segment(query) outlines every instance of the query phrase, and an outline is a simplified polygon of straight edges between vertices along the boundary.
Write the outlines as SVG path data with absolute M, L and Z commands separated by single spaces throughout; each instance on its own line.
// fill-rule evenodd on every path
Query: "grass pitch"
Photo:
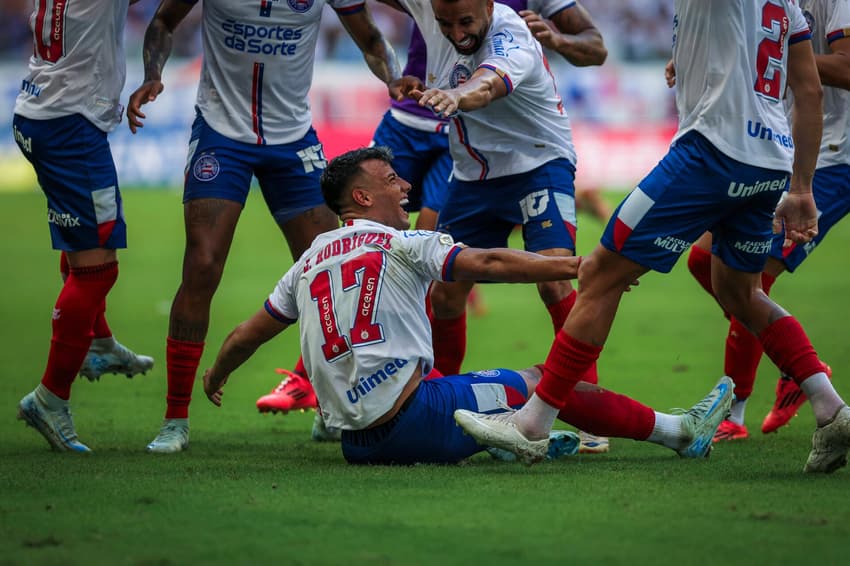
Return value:
M 98 383 L 76 382 L 72 399 L 78 433 L 96 452 L 89 457 L 53 453 L 37 433 L 14 420 L 16 404 L 40 379 L 49 343 L 51 310 L 60 286 L 57 254 L 50 249 L 41 194 L 0 194 L 4 269 L 0 333 L 0 397 L 0 564 L 187 564 L 191 563 L 376 564 L 621 564 L 845 564 L 850 534 L 850 470 L 814 477 L 801 474 L 814 424 L 809 407 L 776 435 L 760 435 L 759 426 L 772 401 L 777 371 L 764 361 L 748 410 L 749 441 L 719 446 L 708 461 L 685 461 L 662 447 L 615 439 L 610 454 L 574 457 L 529 468 L 496 462 L 481 454 L 462 466 L 352 467 L 345 464 L 337 446 L 309 441 L 312 414 L 258 415 L 253 402 L 277 382 L 273 367 L 290 367 L 298 356 L 294 329 L 264 347 L 230 380 L 222 409 L 211 406 L 196 383 L 190 450 L 174 456 L 149 456 L 142 449 L 157 433 L 164 409 L 165 382 L 164 349 L 168 310 L 179 280 L 183 244 L 182 213 L 179 193 L 128 190 L 124 196 L 131 248 L 120 255 L 121 275 L 108 300 L 108 318 L 118 340 L 158 360 L 153 372 L 130 380 L 109 374 Z M 696 286 L 682 261 L 668 277 L 650 273 L 625 299 L 600 364 L 601 383 L 662 410 L 689 406 L 708 391 L 722 371 L 725 322 L 715 304 Z M 803 322 L 821 356 L 833 366 L 835 384 L 850 399 L 850 388 L 843 376 L 850 360 L 846 336 L 846 251 L 850 246 L 850 225 L 839 226 L 797 274 L 782 276 L 773 295 Z M 208 367 L 228 330 L 257 309 L 291 261 L 281 237 L 257 195 L 252 195 L 241 221 L 221 287 L 214 300 L 210 332 L 201 368 Z M 491 313 L 469 321 L 469 349 L 464 368 L 525 367 L 544 359 L 552 339 L 551 323 L 532 286 L 489 285 L 482 290 Z M 579 252 L 586 253 L 596 244 L 602 225 L 582 216 Z

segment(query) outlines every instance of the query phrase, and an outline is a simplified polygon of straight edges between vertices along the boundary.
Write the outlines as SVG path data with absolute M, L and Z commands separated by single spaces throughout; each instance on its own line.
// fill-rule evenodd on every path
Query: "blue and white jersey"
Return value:
M 850 91 L 835 87 L 824 86 L 823 110 L 824 118 L 822 141 L 817 167 L 821 168 L 835 165 L 850 164 L 850 144 L 848 138 L 850 127 Z M 850 36 L 850 0 L 800 0 L 800 6 L 811 30 L 813 47 L 816 54 L 828 54 L 832 52 L 830 46 L 833 41 Z
M 279 282 L 266 303 L 266 311 L 283 322 L 299 322 L 303 360 L 328 426 L 351 430 L 364 429 L 390 410 L 421 362 L 423 376 L 434 368 L 430 324 L 423 306 L 430 283 L 434 280 L 450 280 L 455 257 L 461 249 L 448 235 L 427 231 L 399 231 L 369 220 L 354 220 L 335 230 L 321 234 Z
M 570 123 L 540 44 L 532 35 L 523 19 L 510 7 L 495 3 L 491 24 L 481 48 L 475 55 L 461 55 L 441 33 L 428 0 L 399 0 L 405 9 L 413 16 L 423 35 L 427 46 L 426 86 L 443 89 L 455 88 L 466 80 L 480 67 L 491 69 L 504 80 L 509 94 L 485 107 L 471 112 L 460 112 L 451 119 L 450 148 L 454 163 L 453 176 L 464 181 L 482 180 L 526 172 L 557 158 L 566 158 L 575 166 L 576 157 L 572 141 Z
M 125 81 L 126 69 L 123 34 L 128 10 L 128 0 L 35 0 L 30 22 L 33 35 L 33 54 L 29 62 L 29 74 L 23 81 L 15 105 L 15 113 L 28 118 L 40 120 L 57 118 L 75 114 L 82 115 L 104 132 L 111 131 L 121 120 L 123 112 L 119 99 Z
M 284 144 L 303 138 L 312 123 L 308 94 L 312 80 L 316 44 L 323 7 L 326 3 L 341 14 L 354 13 L 365 8 L 364 0 L 256 0 L 235 2 L 231 0 L 203 0 L 203 39 L 204 57 L 197 99 L 197 103 L 206 122 L 217 132 L 233 140 L 256 144 Z
M 789 44 L 810 39 L 808 24 L 795 0 L 676 0 L 675 9 L 673 58 L 677 75 L 676 101 L 679 115 L 679 128 L 674 140 L 692 130 L 697 130 L 725 155 L 744 163 L 776 170 L 791 171 L 794 149 L 790 126 L 783 103 L 787 83 L 788 53 Z

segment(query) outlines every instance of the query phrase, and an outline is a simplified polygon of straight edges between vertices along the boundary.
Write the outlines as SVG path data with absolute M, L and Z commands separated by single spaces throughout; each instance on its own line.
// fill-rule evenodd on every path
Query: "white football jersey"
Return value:
M 823 86 L 824 96 L 823 102 L 824 122 L 822 141 L 817 168 L 850 163 L 850 144 L 848 144 L 848 129 L 850 129 L 850 92 L 837 87 Z M 832 52 L 830 46 L 832 41 L 850 36 L 850 0 L 800 0 L 800 6 L 811 30 L 813 47 L 816 54 L 828 54 Z
M 15 113 L 31 119 L 50 119 L 76 114 L 82 115 L 103 131 L 111 131 L 120 122 L 123 111 L 119 98 L 126 78 L 126 67 L 123 36 L 129 0 L 36 0 L 30 19 L 30 26 L 33 32 L 33 54 L 29 62 L 29 74 L 23 81 L 15 106 Z
M 792 171 L 794 145 L 783 102 L 786 87 L 789 44 L 810 38 L 808 26 L 796 2 L 791 0 L 676 0 L 675 9 L 673 57 L 677 75 L 676 101 L 679 115 L 679 128 L 674 140 L 690 130 L 697 130 L 722 152 L 733 159 L 752 165 L 777 170 Z
M 288 143 L 302 138 L 310 128 L 312 121 L 308 93 L 312 80 L 316 46 L 323 7 L 327 3 L 339 13 L 345 14 L 364 9 L 364 0 L 253 0 L 249 1 L 217 0 L 204 0 L 202 33 L 204 54 L 197 103 L 206 122 L 217 132 L 233 140 L 260 145 Z
M 300 323 L 301 349 L 304 363 L 313 385 L 327 425 L 349 430 L 364 429 L 390 410 L 420 362 L 424 376 L 434 367 L 430 325 L 424 308 L 426 291 L 433 280 L 450 280 L 454 257 L 461 249 L 448 235 L 427 231 L 401 231 L 367 220 L 355 220 L 337 229 L 320 235 L 280 281 L 266 303 L 266 310 L 280 320 Z
M 557 158 L 567 158 L 575 165 L 576 158 L 571 135 L 570 123 L 540 44 L 532 35 L 523 19 L 507 6 L 495 3 L 491 24 L 481 48 L 475 55 L 461 55 L 441 33 L 428 0 L 399 0 L 416 21 L 427 43 L 427 68 L 425 84 L 429 87 L 445 89 L 455 88 L 466 80 L 480 67 L 491 69 L 503 78 L 509 94 L 478 110 L 458 113 L 451 119 L 450 148 L 454 163 L 453 176 L 465 181 L 489 179 L 526 172 Z

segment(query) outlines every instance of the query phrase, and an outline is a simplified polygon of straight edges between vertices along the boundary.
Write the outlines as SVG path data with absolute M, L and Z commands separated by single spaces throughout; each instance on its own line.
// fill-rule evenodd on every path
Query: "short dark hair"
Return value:
M 388 147 L 382 146 L 367 147 L 349 151 L 331 160 L 327 165 L 320 178 L 320 184 L 325 202 L 336 214 L 340 214 L 340 201 L 343 196 L 343 192 L 348 188 L 353 178 L 362 171 L 360 165 L 365 161 L 376 159 L 391 164 L 393 157 L 392 151 Z

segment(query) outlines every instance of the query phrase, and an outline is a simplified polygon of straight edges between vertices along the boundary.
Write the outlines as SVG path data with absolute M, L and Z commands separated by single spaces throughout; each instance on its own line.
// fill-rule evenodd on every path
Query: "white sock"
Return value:
M 682 415 L 673 415 L 662 413 L 655 411 L 655 423 L 652 431 L 646 441 L 662 445 L 675 450 L 680 448 L 682 441 L 681 429 Z
M 730 411 L 730 415 L 727 419 L 738 425 L 744 425 L 745 408 L 746 408 L 747 399 L 742 400 L 733 402 Z
M 805 393 L 811 404 L 818 426 L 826 424 L 833 418 L 836 413 L 844 404 L 844 402 L 835 390 L 826 374 L 822 372 L 818 372 L 804 380 L 800 385 L 801 390 Z
M 527 402 L 514 416 L 514 421 L 520 431 L 530 440 L 536 440 L 547 438 L 560 411 L 560 410 L 548 404 L 535 394 L 532 395 Z
M 68 404 L 68 401 L 62 399 L 49 390 L 40 382 L 35 391 L 36 397 L 40 403 L 49 409 L 54 411 L 59 409 Z

